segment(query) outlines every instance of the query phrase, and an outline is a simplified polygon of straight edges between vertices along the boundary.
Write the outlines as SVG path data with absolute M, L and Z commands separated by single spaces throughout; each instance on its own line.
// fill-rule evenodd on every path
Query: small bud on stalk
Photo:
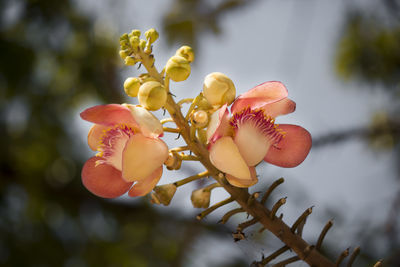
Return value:
M 194 111 L 192 118 L 192 122 L 195 126 L 197 128 L 203 128 L 208 125 L 208 113 L 203 110 L 199 110 L 195 112 Z
M 164 87 L 161 83 L 154 81 L 149 81 L 141 85 L 139 89 L 138 98 L 141 105 L 147 109 L 150 110 L 154 111 L 159 109 L 165 105 L 167 98 L 167 93 Z
M 149 30 L 145 32 L 145 37 L 149 42 L 151 44 L 153 43 L 158 39 L 159 35 L 157 31 L 153 28 L 149 29 Z
M 207 75 L 204 80 L 203 88 L 203 92 L 204 96 L 212 106 L 223 106 L 226 102 L 229 106 L 234 100 L 236 95 L 236 90 L 232 80 L 225 75 L 218 72 L 214 72 Z
M 194 61 L 195 56 L 192 48 L 188 46 L 182 46 L 177 50 L 175 55 L 180 56 L 186 58 L 189 62 L 190 63 Z
M 193 207 L 198 208 L 208 208 L 210 203 L 210 201 L 211 191 L 205 188 L 200 188 L 202 189 L 195 190 L 193 191 L 191 196 L 191 200 Z
M 181 56 L 172 56 L 168 61 L 165 68 L 166 72 L 171 79 L 176 82 L 182 81 L 186 80 L 189 76 L 191 71 L 191 68 L 188 60 L 185 58 Z
M 155 193 L 154 193 L 152 197 L 154 200 L 154 198 L 158 200 L 159 203 L 156 202 L 155 204 L 162 204 L 165 206 L 169 205 L 177 189 L 177 187 L 173 184 L 164 184 L 166 185 L 157 186 L 153 189 Z
M 140 81 L 138 78 L 134 77 L 129 77 L 131 78 L 127 78 L 124 83 L 124 90 L 127 95 L 131 97 L 137 97 L 139 89 L 141 85 Z

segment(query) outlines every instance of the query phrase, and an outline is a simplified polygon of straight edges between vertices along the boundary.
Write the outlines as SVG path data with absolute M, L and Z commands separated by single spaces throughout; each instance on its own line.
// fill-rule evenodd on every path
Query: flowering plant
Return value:
M 310 133 L 300 126 L 288 124 L 275 124 L 276 117 L 294 112 L 296 106 L 294 101 L 289 99 L 287 89 L 281 82 L 273 81 L 262 83 L 236 98 L 236 89 L 232 80 L 222 73 L 214 72 L 205 77 L 202 91 L 195 97 L 174 102 L 170 81 L 179 82 L 186 80 L 191 72 L 191 63 L 194 59 L 194 51 L 188 46 L 183 46 L 170 58 L 161 72 L 156 69 L 153 51 L 153 44 L 158 38 L 158 32 L 151 28 L 145 34 L 145 39 L 140 39 L 141 33 L 138 29 L 120 37 L 120 56 L 128 66 L 139 64 L 145 66 L 146 72 L 136 77 L 128 77 L 124 83 L 124 90 L 129 97 L 137 97 L 140 105 L 124 104 L 114 104 L 100 105 L 86 109 L 81 114 L 82 119 L 94 123 L 88 134 L 88 143 L 90 148 L 98 153 L 86 162 L 82 171 L 82 181 L 85 187 L 95 195 L 106 198 L 119 197 L 127 192 L 130 197 L 151 195 L 151 203 L 169 205 L 178 187 L 203 177 L 211 177 L 215 182 L 192 192 L 191 200 L 194 207 L 205 209 L 196 217 L 200 220 L 216 209 L 235 200 L 240 207 L 227 212 L 221 219 L 221 223 L 225 223 L 232 215 L 245 211 L 252 219 L 238 225 L 233 237 L 237 241 L 245 238 L 244 229 L 257 223 L 262 224 L 262 230 L 267 229 L 280 239 L 285 245 L 269 256 L 254 262 L 255 266 L 264 266 L 286 251 L 291 249 L 296 255 L 277 264 L 282 266 L 301 259 L 312 266 L 336 266 L 320 252 L 322 242 L 332 222 L 328 222 L 319 237 L 316 245 L 311 245 L 302 238 L 302 230 L 306 220 L 313 210 L 308 208 L 290 227 L 282 220 L 282 216 L 276 216 L 278 209 L 286 202 L 286 198 L 279 199 L 270 209 L 264 206 L 272 191 L 283 182 L 283 177 L 272 183 L 261 198 L 259 192 L 249 193 L 249 188 L 258 182 L 258 178 L 255 167 L 263 161 L 282 167 L 294 167 L 303 162 L 310 150 L 312 142 Z M 202 172 L 170 184 L 157 185 L 163 173 L 163 164 L 169 170 L 178 170 L 186 160 L 200 162 L 206 169 Z M 170 148 L 162 139 L 164 133 L 175 133 L 182 137 L 186 144 L 180 147 Z M 229 198 L 209 206 L 212 189 L 222 187 L 230 194 Z M 163 108 L 171 117 L 159 120 L 152 112 Z M 360 250 L 356 247 L 348 263 L 349 267 Z M 346 249 L 337 260 L 336 267 L 348 253 Z M 183 104 L 190 104 L 186 114 L 181 113 Z M 165 123 L 174 123 L 175 127 L 166 127 Z

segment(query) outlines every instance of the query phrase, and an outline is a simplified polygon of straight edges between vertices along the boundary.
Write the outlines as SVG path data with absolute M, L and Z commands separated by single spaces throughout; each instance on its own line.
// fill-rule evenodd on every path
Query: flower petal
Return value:
M 98 150 L 97 149 L 101 144 L 101 137 L 105 134 L 103 133 L 111 127 L 103 125 L 98 124 L 94 124 L 89 131 L 88 136 L 88 144 L 90 148 L 94 151 Z
M 122 177 L 127 181 L 138 181 L 146 179 L 150 175 L 163 164 L 168 157 L 168 147 L 162 140 L 153 138 L 147 137 L 141 134 L 135 134 L 128 140 L 125 146 L 122 157 Z
M 281 82 L 275 81 L 269 81 L 271 82 L 266 82 L 255 87 L 251 89 L 245 93 L 239 96 L 235 101 L 232 106 L 231 111 L 233 113 L 239 112 L 245 108 L 250 106 L 252 109 L 256 109 L 271 103 L 276 102 L 285 98 L 288 96 L 288 92 L 285 86 Z
M 295 167 L 304 161 L 310 150 L 312 145 L 312 139 L 310 133 L 305 129 L 297 125 L 283 124 L 279 125 L 279 129 L 283 130 L 286 133 L 284 137 L 276 146 L 271 146 L 266 155 L 264 160 L 272 164 L 282 167 Z
M 221 108 L 215 111 L 211 116 L 210 122 L 207 128 L 207 141 L 212 143 L 214 142 L 221 137 L 227 135 L 230 129 L 229 124 L 229 112 L 227 108 L 227 104 L 224 104 Z
M 84 164 L 81 175 L 83 185 L 91 192 L 96 195 L 100 197 L 107 198 L 113 198 L 118 197 L 122 195 L 127 192 L 133 183 L 131 182 L 127 182 L 121 178 L 121 172 L 116 169 L 110 165 L 106 164 L 101 164 L 97 165 L 96 162 L 103 159 L 100 157 L 92 157 Z
M 261 107 L 264 111 L 265 114 L 269 116 L 274 118 L 280 115 L 285 115 L 294 112 L 296 108 L 296 103 L 288 98 L 285 98 L 279 101 L 267 104 Z
M 106 105 L 98 105 L 87 109 L 80 113 L 81 118 L 88 121 L 98 124 L 104 125 L 127 124 L 136 126 L 137 124 L 133 118 L 129 109 L 123 105 L 115 104 L 108 104 Z
M 135 120 L 138 125 L 138 127 L 142 134 L 148 137 L 159 137 L 163 136 L 163 127 L 159 120 L 150 112 L 146 109 L 140 106 L 136 105 L 125 104 L 124 106 L 128 107 L 134 120 Z
M 270 139 L 267 136 L 267 134 L 263 133 L 261 127 L 256 127 L 258 126 L 253 120 L 249 120 L 239 125 L 234 137 L 234 141 L 238 148 L 243 158 L 248 166 L 254 166 L 264 159 L 265 156 L 271 145 Z
M 229 174 L 226 174 L 226 178 L 229 183 L 234 186 L 244 188 L 250 187 L 258 182 L 258 180 L 256 172 L 255 167 L 249 167 L 249 168 L 251 175 L 251 179 L 241 179 L 233 176 Z
M 241 179 L 251 179 L 249 168 L 241 155 L 237 146 L 231 137 L 226 136 L 217 140 L 210 148 L 210 160 L 214 166 L 223 172 L 230 174 Z
M 147 194 L 153 190 L 153 189 L 159 181 L 162 175 L 163 171 L 163 165 L 156 169 L 156 170 L 143 180 L 139 181 L 129 190 L 128 195 L 131 197 L 143 196 Z

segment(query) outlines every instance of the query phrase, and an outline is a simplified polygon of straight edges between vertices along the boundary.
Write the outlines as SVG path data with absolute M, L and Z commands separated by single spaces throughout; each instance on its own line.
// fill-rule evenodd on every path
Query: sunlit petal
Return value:
M 238 148 L 243 158 L 248 166 L 254 166 L 264 159 L 267 152 L 270 147 L 270 139 L 251 121 L 246 122 L 248 123 L 243 123 L 238 129 L 235 134 L 234 141 Z
M 140 106 L 136 105 L 131 105 L 125 104 L 125 106 L 129 108 L 131 112 L 131 114 L 133 118 L 136 122 L 141 133 L 146 136 L 149 137 L 159 137 L 163 135 L 163 127 L 159 120 L 150 112 L 146 109 Z
M 94 124 L 89 131 L 88 136 L 88 144 L 90 148 L 94 151 L 96 151 L 101 144 L 101 139 L 105 132 L 107 130 L 111 127 L 109 126 Z
M 83 167 L 81 175 L 83 185 L 91 192 L 96 195 L 100 197 L 107 198 L 113 198 L 118 197 L 122 195 L 127 192 L 133 183 L 131 182 L 127 182 L 121 178 L 121 172 L 116 169 L 110 165 L 106 164 L 97 164 L 95 163 L 103 159 L 99 157 L 92 157 L 87 161 Z
M 212 114 L 211 119 L 209 125 L 207 129 L 207 138 L 208 142 L 213 142 L 220 138 L 220 137 L 224 136 L 228 134 L 230 130 L 229 123 L 229 112 L 227 108 L 227 104 L 224 104 L 223 106 Z
M 131 197 L 143 196 L 147 194 L 152 191 L 152 190 L 156 185 L 159 181 L 162 175 L 163 171 L 163 166 L 161 166 L 158 168 L 146 178 L 134 184 L 134 186 L 129 190 L 128 195 Z
M 265 114 L 274 118 L 280 115 L 285 115 L 294 112 L 296 108 L 296 103 L 288 98 L 287 98 L 282 99 L 282 100 L 265 105 L 261 107 L 264 110 Z
M 87 109 L 80 113 L 81 118 L 88 121 L 98 124 L 105 125 L 126 124 L 133 125 L 137 125 L 133 118 L 130 111 L 127 107 L 117 104 L 108 104 L 106 105 L 98 105 Z
M 210 147 L 210 160 L 214 166 L 223 172 L 230 174 L 241 179 L 251 179 L 249 168 L 241 155 L 237 146 L 231 137 L 226 136 L 219 139 Z
M 236 177 L 229 174 L 226 174 L 226 178 L 229 183 L 234 186 L 244 188 L 250 187 L 258 182 L 258 180 L 255 168 L 254 167 L 250 167 L 249 169 L 251 174 L 251 179 L 241 179 Z
M 282 124 L 278 127 L 286 133 L 283 139 L 275 146 L 271 146 L 266 155 L 264 160 L 272 164 L 282 167 L 294 167 L 300 164 L 305 159 L 309 152 L 311 148 L 312 143 L 312 139 L 310 133 L 302 127 L 295 125 L 286 124 Z
M 252 109 L 256 109 L 266 105 L 283 99 L 288 96 L 288 92 L 285 86 L 281 82 L 275 81 L 269 81 L 271 82 L 266 82 L 255 87 L 243 94 L 238 97 L 233 104 L 231 109 L 232 113 L 239 112 L 245 108 L 250 106 Z
M 141 134 L 134 134 L 128 141 L 125 146 L 122 156 L 122 177 L 127 181 L 138 181 L 146 179 L 150 175 L 164 163 L 168 156 L 168 148 L 166 144 L 161 140 L 148 137 Z

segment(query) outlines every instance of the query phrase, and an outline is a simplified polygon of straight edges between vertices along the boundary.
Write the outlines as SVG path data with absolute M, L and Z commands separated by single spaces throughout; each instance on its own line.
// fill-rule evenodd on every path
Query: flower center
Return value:
M 128 126 L 123 124 L 119 124 L 107 130 L 106 130 L 101 138 L 100 146 L 98 148 L 99 153 L 96 156 L 104 158 L 96 162 L 96 164 L 102 164 L 104 163 L 109 164 L 119 170 L 122 170 L 122 154 L 125 147 L 126 142 L 128 141 L 131 136 L 135 134 L 134 130 Z
M 284 137 L 284 133 L 278 129 L 274 123 L 274 119 L 264 114 L 263 110 L 252 110 L 247 108 L 238 113 L 235 113 L 230 121 L 230 124 L 234 131 L 234 140 L 240 151 L 248 166 L 254 166 L 260 162 L 265 156 L 271 145 L 276 145 Z

